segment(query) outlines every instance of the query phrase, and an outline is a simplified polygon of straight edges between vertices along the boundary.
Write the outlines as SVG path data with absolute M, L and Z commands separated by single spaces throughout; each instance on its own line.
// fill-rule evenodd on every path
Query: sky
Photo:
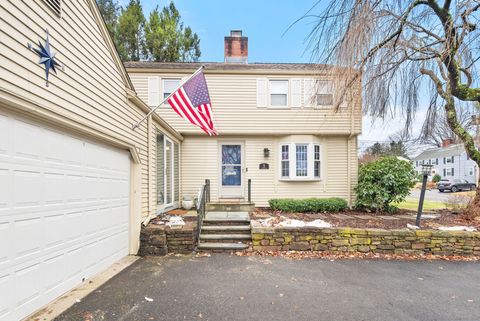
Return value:
M 237 29 L 243 30 L 243 34 L 249 38 L 249 62 L 313 62 L 308 44 L 308 37 L 314 25 L 314 19 L 301 19 L 304 14 L 315 4 L 317 0 L 239 0 L 235 1 L 227 0 L 173 0 L 181 15 L 183 22 L 199 35 L 201 42 L 201 61 L 208 62 L 223 61 L 223 37 L 228 35 L 230 30 Z M 403 129 L 402 115 L 398 114 L 383 119 L 373 119 L 367 116 L 363 116 L 363 132 L 359 139 L 359 145 L 360 151 L 378 141 L 388 141 L 389 136 Z M 412 127 L 413 134 L 418 134 L 424 121 L 426 102 L 421 102 L 421 107 Z M 148 18 L 149 13 L 158 5 L 162 7 L 168 4 L 168 0 L 159 1 L 141 0 L 145 16 Z M 130 0 L 119 0 L 120 4 L 126 5 Z M 315 6 L 314 11 L 319 12 L 322 4 Z

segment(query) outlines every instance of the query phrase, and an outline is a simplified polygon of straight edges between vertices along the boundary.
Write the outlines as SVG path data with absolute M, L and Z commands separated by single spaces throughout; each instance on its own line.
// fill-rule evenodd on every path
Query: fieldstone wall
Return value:
M 142 226 L 140 238 L 140 244 L 139 255 L 143 256 L 150 255 L 157 255 L 162 256 L 168 253 L 179 253 L 186 254 L 194 251 L 196 242 L 196 222 L 186 222 L 186 224 L 180 228 L 171 228 L 164 225 L 150 224 L 147 226 Z
M 252 228 L 253 249 L 260 251 L 286 251 L 291 250 L 308 251 L 351 251 L 381 253 L 393 253 L 398 254 L 402 253 L 448 255 L 480 255 L 480 232 L 447 231 L 429 230 L 389 230 L 345 228 L 324 228 L 304 227 L 300 228 L 278 227 L 262 228 Z

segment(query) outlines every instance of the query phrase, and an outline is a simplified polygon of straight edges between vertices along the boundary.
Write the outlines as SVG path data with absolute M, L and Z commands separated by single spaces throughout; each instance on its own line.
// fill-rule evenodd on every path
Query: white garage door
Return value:
M 128 254 L 129 232 L 129 196 L 130 160 L 127 152 L 87 141 L 5 113 L 0 108 L 0 320 L 19 320 L 103 269 Z

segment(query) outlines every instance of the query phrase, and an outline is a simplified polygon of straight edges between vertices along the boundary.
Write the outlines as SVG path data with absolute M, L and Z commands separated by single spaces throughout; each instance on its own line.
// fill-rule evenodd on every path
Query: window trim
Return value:
M 273 109 L 288 109 L 292 107 L 290 103 L 290 79 L 278 78 L 268 78 L 267 81 L 268 81 L 267 90 L 267 107 Z M 272 95 L 271 90 L 271 82 L 273 81 L 283 81 L 287 82 L 286 100 L 286 104 L 284 105 L 272 105 L 272 101 L 271 96 Z M 282 95 L 284 94 L 280 94 L 278 95 Z
M 159 98 L 162 102 L 166 97 L 165 96 L 165 81 L 174 80 L 178 80 L 178 83 L 177 88 L 182 82 L 182 78 L 163 78 L 162 76 L 161 81 L 161 89 L 160 93 Z M 165 107 L 170 107 L 169 103 L 166 101 L 161 105 Z M 169 94 L 171 94 L 170 92 Z
M 322 144 L 318 142 L 306 141 L 298 141 L 294 142 L 283 142 L 279 144 L 279 156 L 278 160 L 279 166 L 278 179 L 281 181 L 319 181 L 323 180 L 324 167 L 323 166 L 323 151 Z M 297 146 L 301 145 L 307 146 L 307 176 L 297 176 Z M 288 146 L 289 154 L 289 176 L 283 176 L 282 165 L 282 156 L 283 146 Z M 315 176 L 315 162 L 317 161 L 319 164 L 319 176 Z M 315 160 L 315 146 L 318 146 L 319 152 L 319 159 Z

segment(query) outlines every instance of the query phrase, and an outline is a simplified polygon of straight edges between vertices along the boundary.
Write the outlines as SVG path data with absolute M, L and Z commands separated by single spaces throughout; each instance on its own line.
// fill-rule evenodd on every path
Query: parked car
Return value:
M 476 188 L 476 184 L 475 183 L 471 183 L 466 180 L 462 179 L 442 179 L 437 183 L 437 187 L 439 191 L 440 192 L 444 192 L 445 190 L 449 190 L 452 192 L 456 192 L 460 191 L 469 190 L 470 191 L 475 189 Z

